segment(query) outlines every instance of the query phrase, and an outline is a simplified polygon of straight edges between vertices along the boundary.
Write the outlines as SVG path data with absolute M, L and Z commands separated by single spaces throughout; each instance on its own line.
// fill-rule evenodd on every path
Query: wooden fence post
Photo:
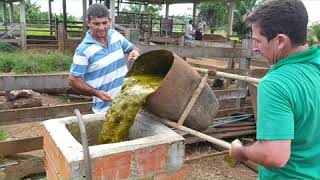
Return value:
M 251 58 L 243 58 L 245 59 L 240 59 L 239 68 L 240 70 L 244 70 L 248 73 L 245 75 L 248 75 L 250 68 L 250 66 Z M 242 39 L 242 48 L 247 49 L 251 49 L 252 47 L 252 39 Z M 245 104 L 246 97 L 238 99 L 237 100 L 236 104 L 237 106 L 238 107 L 243 107 Z M 238 88 L 247 88 L 247 83 L 244 81 L 238 81 Z M 252 57 L 252 54 L 251 55 Z
M 25 50 L 27 49 L 27 44 L 26 27 L 26 13 L 25 9 L 26 5 L 24 0 L 21 0 L 20 3 L 20 21 L 21 27 L 20 31 L 21 45 L 22 49 Z
M 66 45 L 65 46 L 66 40 L 66 29 L 65 29 L 63 24 L 61 22 L 58 26 L 58 50 L 61 52 L 65 51 Z

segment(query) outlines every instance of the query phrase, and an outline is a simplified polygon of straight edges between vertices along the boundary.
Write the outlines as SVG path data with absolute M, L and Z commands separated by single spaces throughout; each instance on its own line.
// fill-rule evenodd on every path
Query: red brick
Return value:
M 139 149 L 135 151 L 135 163 L 137 172 L 137 176 L 143 176 L 159 172 L 165 169 L 166 168 L 166 164 L 168 148 L 168 144 L 163 144 L 161 145 L 154 146 L 152 147 L 148 147 L 143 149 Z
M 46 176 L 48 180 L 54 180 L 59 179 L 59 177 L 57 173 L 55 172 L 54 168 L 55 168 L 53 164 L 49 162 L 50 161 L 46 158 L 45 157 L 45 162 Z
M 179 171 L 173 173 L 169 173 L 165 172 L 164 173 L 160 173 L 154 176 L 154 180 L 181 180 L 186 178 L 186 174 L 184 169 L 180 169 Z
M 93 161 L 93 179 L 126 179 L 130 176 L 131 172 L 131 168 L 132 154 L 131 152 L 122 152 L 124 153 L 120 153 L 112 155 L 101 157 L 98 158 Z
M 70 175 L 69 165 L 62 153 L 57 147 L 55 143 L 52 138 L 46 130 L 45 130 L 43 134 L 43 139 L 44 141 L 43 143 L 46 159 L 47 157 L 49 161 L 50 159 L 51 164 L 54 164 L 58 172 L 53 172 L 59 175 L 63 179 L 71 179 L 71 173 Z

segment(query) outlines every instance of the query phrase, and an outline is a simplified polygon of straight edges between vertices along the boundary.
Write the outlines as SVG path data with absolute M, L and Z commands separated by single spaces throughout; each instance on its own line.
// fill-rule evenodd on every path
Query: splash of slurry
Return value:
M 119 95 L 114 99 L 112 106 L 108 110 L 105 116 L 105 121 L 101 132 L 99 138 L 99 144 L 104 144 L 120 142 L 125 140 L 128 134 L 130 128 L 134 121 L 136 115 L 141 107 L 145 102 L 148 95 L 154 92 L 158 88 L 163 77 L 159 76 L 147 75 L 135 75 L 135 76 L 126 77 L 124 86 Z

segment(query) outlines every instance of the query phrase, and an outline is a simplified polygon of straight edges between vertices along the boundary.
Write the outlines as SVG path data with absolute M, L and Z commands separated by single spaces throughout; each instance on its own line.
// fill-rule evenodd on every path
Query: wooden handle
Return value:
M 231 148 L 231 144 L 229 142 L 219 139 L 215 138 L 197 131 L 194 130 L 184 126 L 178 125 L 177 123 L 170 121 L 166 119 L 160 118 L 159 120 L 165 124 L 167 125 L 183 131 L 198 137 L 214 144 L 218 146 L 226 149 L 230 149 Z
M 228 73 L 217 71 L 213 69 L 207 69 L 192 67 L 197 71 L 203 73 L 208 73 L 209 75 L 213 75 L 223 77 L 232 79 L 241 80 L 252 83 L 257 84 L 259 83 L 260 79 L 247 76 L 245 76 L 234 74 Z

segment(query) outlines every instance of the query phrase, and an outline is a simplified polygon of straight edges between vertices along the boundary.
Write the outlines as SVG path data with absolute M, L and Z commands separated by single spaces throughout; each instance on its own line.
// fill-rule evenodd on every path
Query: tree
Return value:
M 315 39 L 312 37 L 316 37 L 317 38 L 317 42 L 320 42 L 320 21 L 316 22 L 312 23 L 313 24 L 309 27 L 311 32 L 310 36 L 311 35 L 310 39 L 313 40 Z
M 36 23 L 31 21 L 38 20 L 40 16 L 41 17 L 43 16 L 40 10 L 42 8 L 37 4 L 36 0 L 34 3 L 31 3 L 31 0 L 27 0 L 25 1 L 26 5 L 25 7 L 26 15 L 26 21 L 29 22 Z M 20 18 L 20 4 L 14 4 L 14 14 L 15 20 L 19 20 Z M 48 15 L 47 14 L 46 19 L 42 19 L 44 20 L 46 20 L 48 19 Z
M 199 15 L 203 16 L 204 17 L 207 24 L 211 29 L 216 29 L 223 26 L 227 23 L 228 11 L 228 2 L 227 0 L 223 1 L 218 1 L 214 0 L 214 1 L 206 3 L 201 3 L 199 7 Z M 250 30 L 247 26 L 245 22 L 245 19 L 248 15 L 257 5 L 266 0 L 236 0 L 236 5 L 234 13 L 233 31 L 241 38 L 250 32 Z
M 256 5 L 259 0 L 243 0 L 239 1 L 240 0 L 236 1 L 236 8 L 234 12 L 234 18 L 233 31 L 236 32 L 240 39 L 244 38 L 244 37 L 250 33 L 250 29 L 247 25 L 245 21 L 246 18 L 249 14 L 256 6 Z
M 152 16 L 153 17 L 158 17 L 160 16 L 160 12 L 162 8 L 162 6 L 160 5 L 147 5 L 147 8 L 145 12 L 144 7 L 144 5 L 140 4 L 130 4 L 129 6 L 123 9 L 122 8 L 122 12 L 132 13 L 137 14 L 148 14 Z
M 203 17 L 206 22 L 208 27 L 211 29 L 211 33 L 215 32 L 213 31 L 215 30 L 224 25 L 225 25 L 226 19 L 228 12 L 227 5 L 227 1 L 212 1 L 214 2 L 201 3 L 199 6 L 199 15 Z

